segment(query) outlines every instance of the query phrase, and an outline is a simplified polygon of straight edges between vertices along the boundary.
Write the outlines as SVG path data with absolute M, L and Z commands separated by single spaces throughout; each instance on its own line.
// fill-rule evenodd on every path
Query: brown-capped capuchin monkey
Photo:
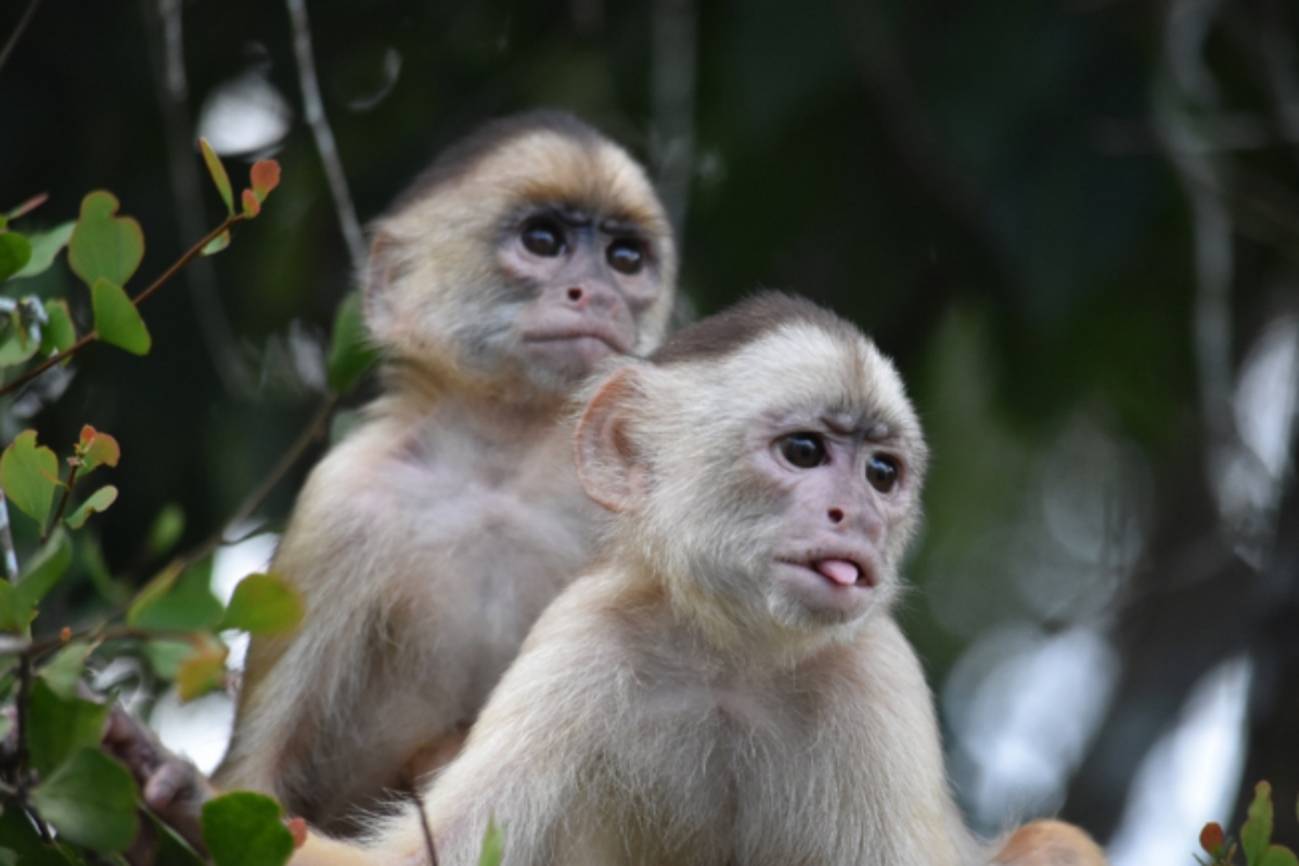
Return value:
M 666 213 L 643 169 L 617 144 L 570 115 L 541 111 L 494 122 L 445 152 L 377 224 L 363 294 L 370 338 L 388 355 L 384 395 L 369 408 L 367 420 L 314 469 L 301 493 L 271 567 L 302 590 L 308 612 L 299 632 L 283 639 L 254 639 L 248 655 L 232 745 L 214 780 L 219 787 L 264 790 L 316 825 L 346 833 L 353 819 L 454 755 L 483 703 L 543 608 L 589 561 L 599 514 L 576 481 L 571 455 L 571 394 L 598 362 L 612 355 L 643 354 L 662 341 L 672 303 L 678 261 Z
M 474 864 L 490 817 L 502 829 L 507 866 L 970 866 L 995 862 L 1031 866 L 1104 866 L 1104 856 L 1082 832 L 1054 821 L 1021 829 L 1002 856 L 968 832 L 949 793 L 933 703 L 918 660 L 890 614 L 900 586 L 899 564 L 918 523 L 927 452 L 915 412 L 891 363 L 855 327 L 807 301 L 769 292 L 683 330 L 647 362 L 628 361 L 595 385 L 576 432 L 577 473 L 587 494 L 615 515 L 600 564 L 566 589 L 541 617 L 472 728 L 465 749 L 422 794 L 439 866 Z M 310 835 L 293 864 L 418 864 L 430 862 L 419 819 L 413 809 L 387 823 L 363 846 Z

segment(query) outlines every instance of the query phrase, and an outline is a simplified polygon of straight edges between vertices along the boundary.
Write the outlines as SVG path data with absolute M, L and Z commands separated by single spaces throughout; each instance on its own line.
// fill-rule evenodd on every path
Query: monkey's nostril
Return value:
M 576 302 L 581 300 L 583 296 L 583 290 L 579 287 L 573 287 L 568 289 L 567 296 L 570 301 Z
M 835 524 L 838 524 L 842 522 L 844 518 L 844 512 L 838 508 L 831 508 L 828 512 L 828 516 L 831 522 Z

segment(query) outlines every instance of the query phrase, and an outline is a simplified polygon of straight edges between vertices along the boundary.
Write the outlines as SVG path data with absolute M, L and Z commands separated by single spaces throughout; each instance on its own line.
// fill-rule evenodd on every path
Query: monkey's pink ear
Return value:
M 586 407 L 578 424 L 575 439 L 576 464 L 579 481 L 590 498 L 610 511 L 620 512 L 628 509 L 642 489 L 643 469 L 629 430 L 632 405 L 641 393 L 633 367 L 623 367 L 607 377 Z

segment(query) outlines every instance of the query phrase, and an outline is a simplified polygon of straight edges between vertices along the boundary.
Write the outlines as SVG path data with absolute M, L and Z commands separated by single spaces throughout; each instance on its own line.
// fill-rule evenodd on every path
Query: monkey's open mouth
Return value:
M 837 557 L 824 557 L 822 558 L 796 559 L 779 559 L 784 563 L 802 568 L 817 574 L 836 586 L 854 586 L 873 588 L 878 581 L 872 568 L 862 566 L 856 560 Z

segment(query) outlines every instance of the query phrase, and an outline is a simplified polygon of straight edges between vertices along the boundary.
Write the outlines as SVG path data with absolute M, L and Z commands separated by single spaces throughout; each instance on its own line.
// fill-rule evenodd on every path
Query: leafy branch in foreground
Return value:
M 0 279 L 35 276 L 51 266 L 59 250 L 66 244 L 70 268 L 90 289 L 94 327 L 78 337 L 66 300 L 56 299 L 43 302 L 33 296 L 7 301 L 0 313 L 8 315 L 7 329 L 0 337 L 0 367 L 22 363 L 41 353 L 45 358 L 0 388 L 0 397 L 13 392 L 57 364 L 63 363 L 94 342 L 103 341 L 139 356 L 150 352 L 152 338 L 137 308 L 197 256 L 214 254 L 228 246 L 233 226 L 258 216 L 267 197 L 280 181 L 280 168 L 273 159 L 256 162 L 250 170 L 250 187 L 241 191 L 241 209 L 236 211 L 229 177 L 206 141 L 200 140 L 201 152 L 228 213 L 224 220 L 188 249 L 145 288 L 130 297 L 123 288 L 143 260 L 144 236 L 136 219 L 117 215 L 121 203 L 106 190 L 93 191 L 83 199 L 78 219 L 45 232 L 28 236 L 8 229 L 8 222 L 31 211 L 30 201 L 0 218 Z
M 1238 840 L 1228 837 L 1219 823 L 1211 822 L 1206 824 L 1200 834 L 1200 846 L 1209 856 L 1208 860 L 1196 857 L 1201 866 L 1239 866 L 1238 856 L 1243 850 L 1245 866 L 1299 866 L 1299 860 L 1291 849 L 1271 842 L 1274 823 L 1274 816 L 1270 783 L 1261 780 L 1255 787 L 1255 796 L 1247 811 L 1247 817 L 1241 828 Z M 1299 818 L 1299 803 L 1295 814 Z
M 113 698 L 94 689 L 94 673 L 114 659 L 131 658 L 155 681 L 173 681 L 183 701 L 226 685 L 226 648 L 217 633 L 228 630 L 274 635 L 295 628 L 304 613 L 298 593 L 271 574 L 253 574 L 241 581 L 227 605 L 210 592 L 210 549 L 174 559 L 133 596 L 108 574 L 88 523 L 115 503 L 120 491 L 112 483 L 83 490 L 93 472 L 118 467 L 124 451 L 116 438 L 87 424 L 62 457 L 32 430 L 21 430 L 0 454 L 0 532 L 8 580 L 0 580 L 0 863 L 79 864 L 118 862 L 146 826 L 159 836 L 158 862 L 279 865 L 292 849 L 292 838 L 273 800 L 246 792 L 213 799 L 204 810 L 205 854 L 193 849 L 143 808 L 136 767 L 122 764 L 102 743 Z M 85 196 L 77 219 L 42 232 L 16 232 L 9 225 L 44 204 L 45 196 L 36 196 L 0 216 L 0 283 L 38 275 L 51 267 L 66 247 L 68 266 L 88 288 L 92 326 L 79 335 L 69 299 L 0 296 L 0 368 L 23 368 L 0 392 L 12 393 L 94 342 L 105 342 L 136 354 L 148 354 L 153 340 L 137 308 L 197 256 L 224 250 L 234 226 L 257 216 L 281 174 L 273 160 L 255 163 L 237 210 L 229 178 L 210 147 L 200 141 L 202 155 L 226 209 L 226 217 L 134 297 L 124 288 L 142 262 L 145 236 L 136 220 L 119 214 L 119 199 L 103 190 Z M 46 627 L 44 638 L 31 635 L 42 605 L 54 588 L 79 571 L 118 612 L 84 629 Z M 164 513 L 146 541 L 151 557 L 164 555 L 180 538 L 181 517 Z M 10 531 L 10 502 L 19 521 L 20 533 Z M 29 539 L 23 551 L 14 538 Z M 265 843 L 249 849 L 249 839 Z

